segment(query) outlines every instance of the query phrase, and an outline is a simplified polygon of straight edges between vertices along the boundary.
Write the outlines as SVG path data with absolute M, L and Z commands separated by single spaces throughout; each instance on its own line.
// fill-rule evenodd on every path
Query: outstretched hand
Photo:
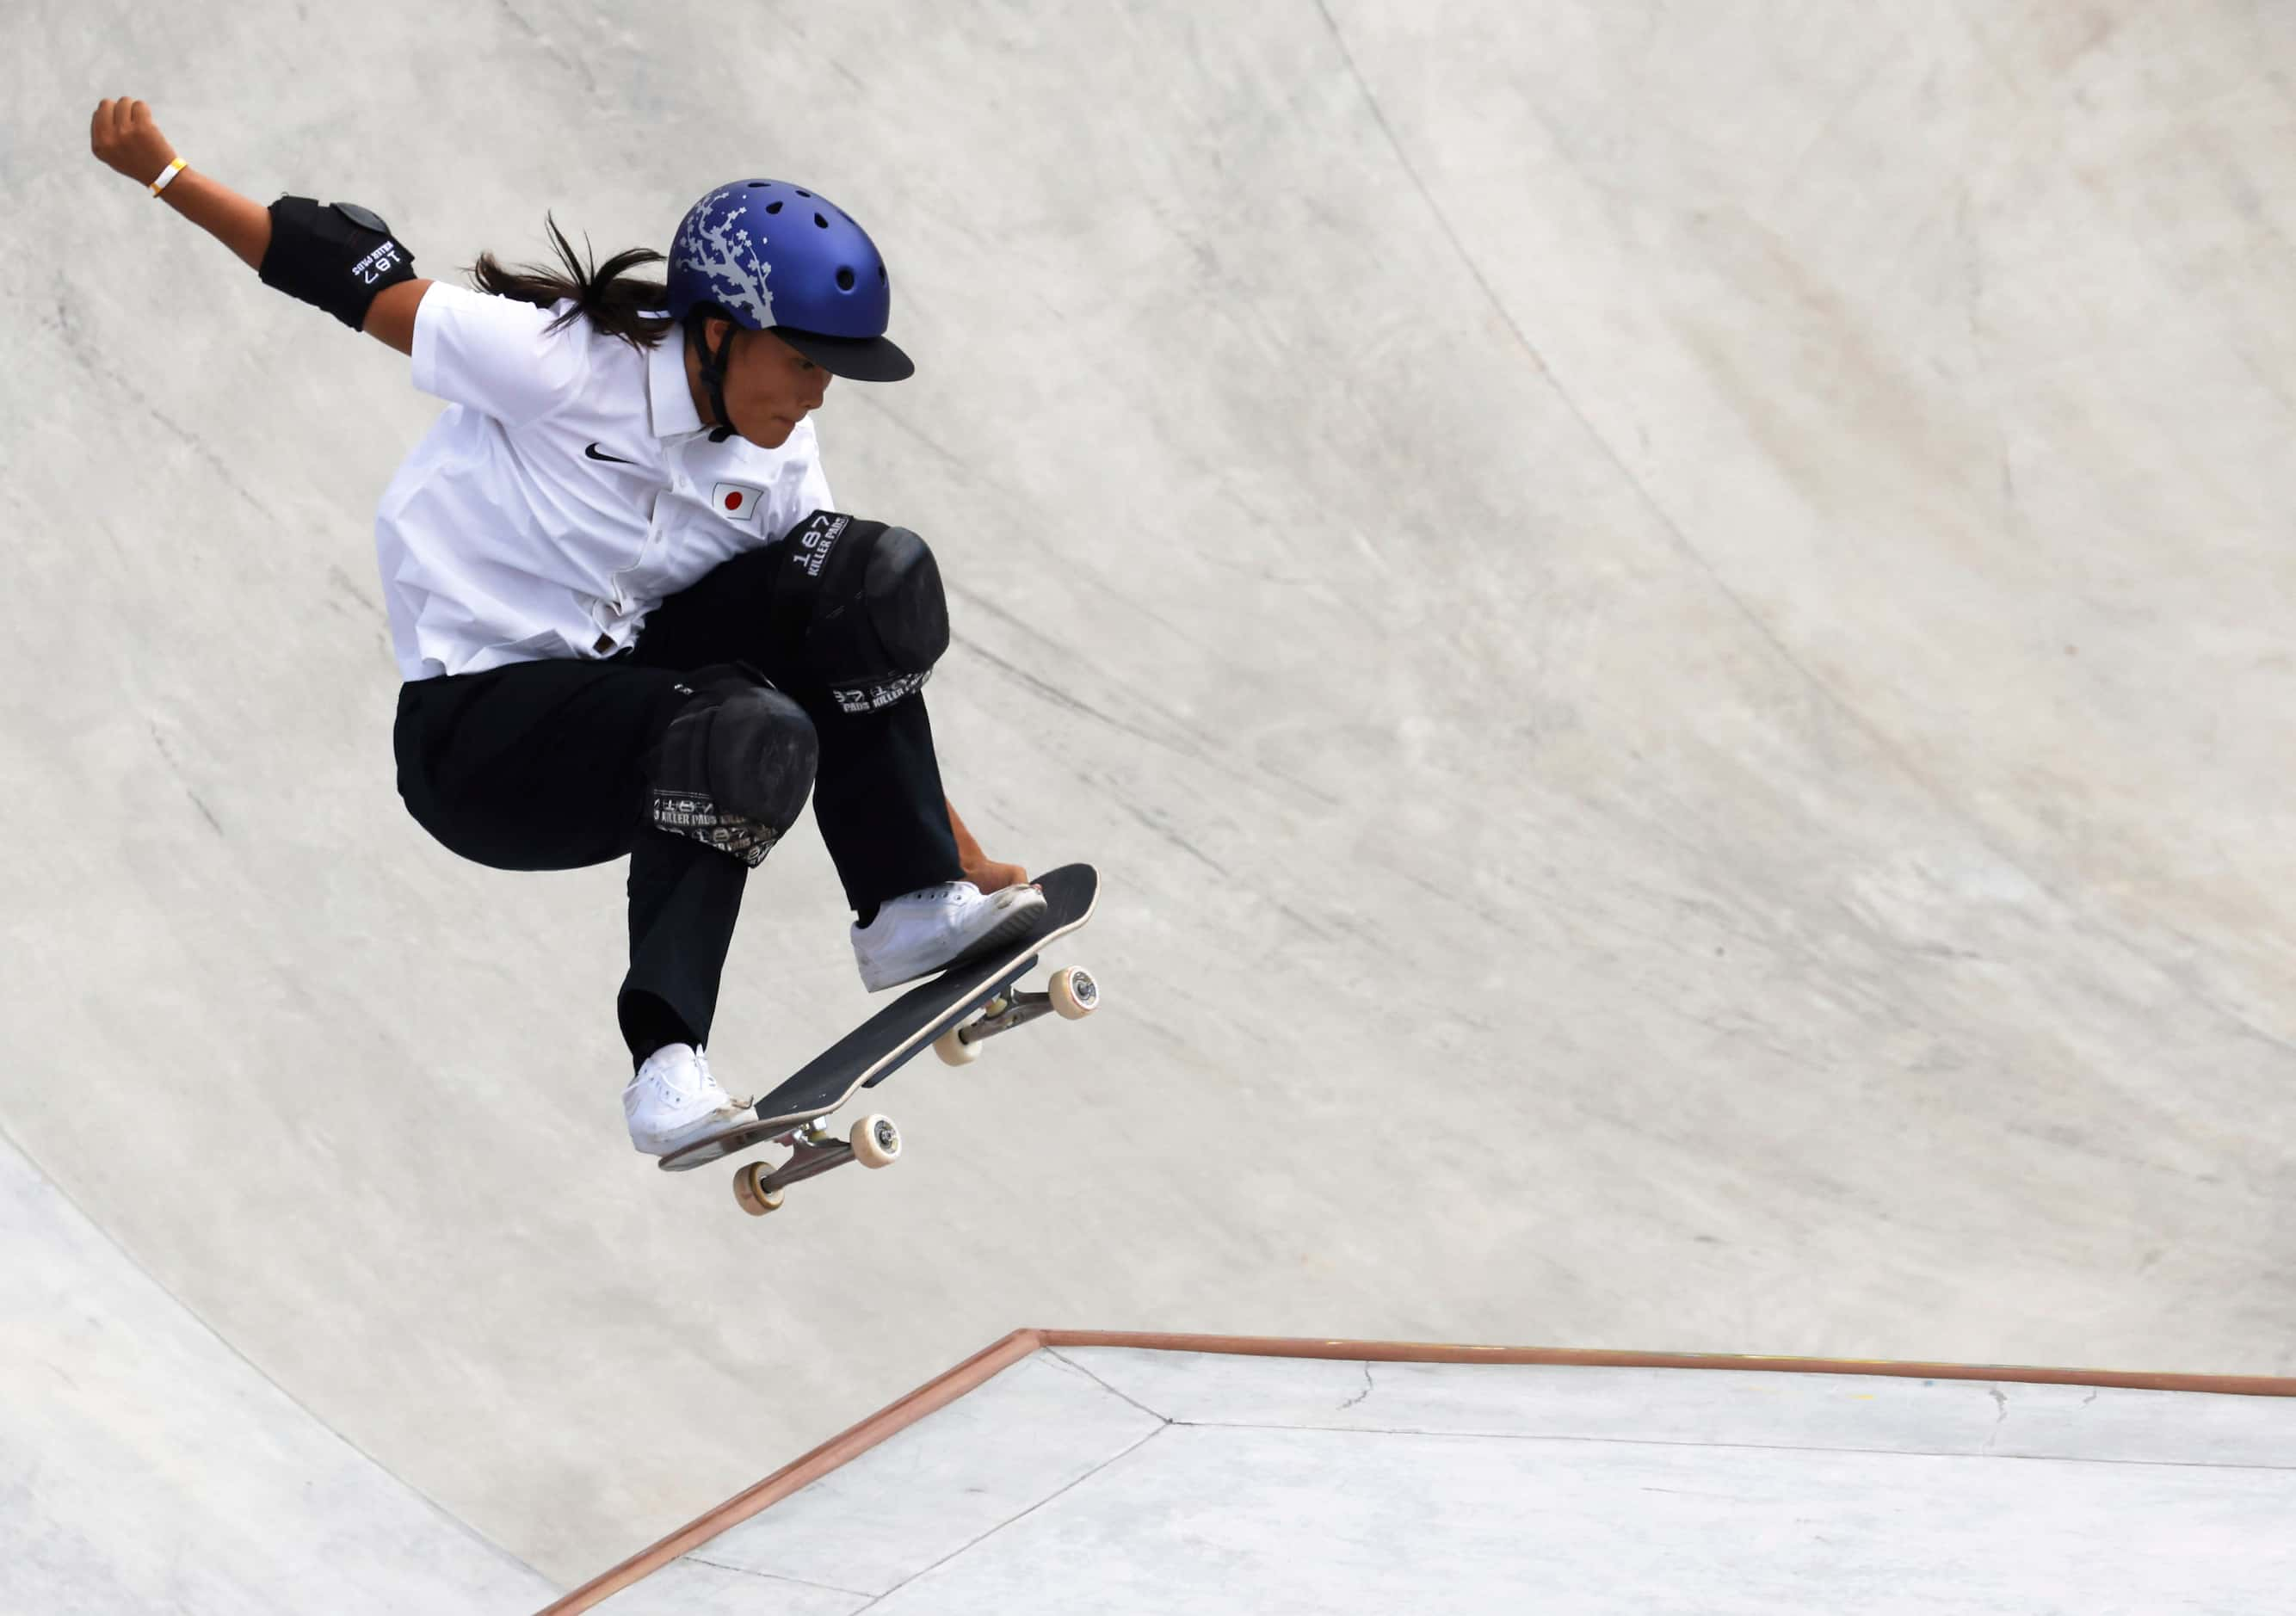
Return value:
M 122 97 L 101 101 L 91 120 L 91 146 L 94 155 L 115 171 L 141 185 L 149 185 L 175 160 L 177 153 L 158 127 L 146 102 Z

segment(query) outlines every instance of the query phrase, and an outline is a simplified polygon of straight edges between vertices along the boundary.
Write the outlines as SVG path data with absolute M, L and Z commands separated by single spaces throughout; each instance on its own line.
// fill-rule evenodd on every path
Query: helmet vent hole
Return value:
M 798 189 L 796 193 L 800 196 L 810 199 L 813 193 L 801 189 Z
M 879 270 L 879 277 L 882 283 L 889 283 L 889 276 L 885 267 L 881 264 Z
M 817 227 L 826 230 L 829 226 L 826 218 L 821 214 L 817 212 L 813 216 Z
M 770 182 L 759 181 L 748 182 L 748 188 L 760 188 L 769 186 Z
M 765 211 L 768 214 L 777 214 L 781 209 L 783 204 L 781 201 L 775 200 L 767 204 Z
M 837 284 L 841 291 L 851 291 L 854 287 L 856 279 L 850 267 L 840 267 L 836 277 Z

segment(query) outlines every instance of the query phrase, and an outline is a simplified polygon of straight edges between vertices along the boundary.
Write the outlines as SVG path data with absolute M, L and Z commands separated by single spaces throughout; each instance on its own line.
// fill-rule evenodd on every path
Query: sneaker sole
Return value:
M 1029 933 L 1049 906 L 1040 894 L 1036 904 L 1018 907 L 970 948 L 932 974 L 964 967 L 1009 947 Z
M 879 992 L 920 981 L 971 965 L 1009 947 L 1029 933 L 1048 906 L 1039 894 L 1038 903 L 1017 908 L 963 953 L 945 964 L 873 987 L 864 982 L 869 992 Z
M 735 1131 L 752 1121 L 750 1101 L 740 1100 L 699 1121 L 674 1130 L 664 1138 L 668 1142 L 641 1143 L 633 1137 L 632 1145 L 640 1153 L 658 1158 L 676 1153 L 724 1134 Z

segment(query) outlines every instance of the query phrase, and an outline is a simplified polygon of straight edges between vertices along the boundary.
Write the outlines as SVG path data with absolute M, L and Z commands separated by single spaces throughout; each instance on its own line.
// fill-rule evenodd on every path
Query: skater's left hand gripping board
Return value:
M 274 288 L 324 310 L 352 329 L 364 331 L 402 354 L 412 355 L 417 309 L 432 283 L 414 276 L 413 255 L 378 215 L 357 204 L 284 195 L 266 209 L 187 165 L 160 130 L 147 103 L 126 96 L 102 101 L 91 119 L 91 147 L 96 157 L 223 242 Z

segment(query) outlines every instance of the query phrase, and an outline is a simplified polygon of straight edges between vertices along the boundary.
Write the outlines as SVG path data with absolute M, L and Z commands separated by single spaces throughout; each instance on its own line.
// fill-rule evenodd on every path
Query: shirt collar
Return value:
M 655 438 L 664 439 L 701 431 L 703 424 L 693 402 L 685 367 L 685 340 L 682 329 L 674 326 L 650 351 L 647 375 L 651 422 Z

